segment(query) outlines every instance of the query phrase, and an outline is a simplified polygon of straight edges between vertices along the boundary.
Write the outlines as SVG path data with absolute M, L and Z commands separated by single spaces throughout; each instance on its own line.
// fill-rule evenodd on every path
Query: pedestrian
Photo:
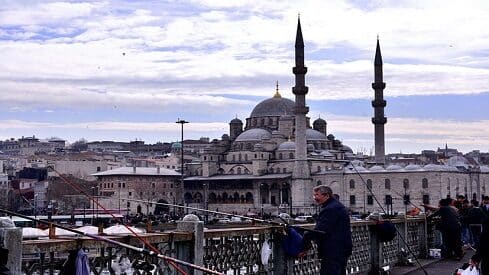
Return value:
M 473 242 L 472 241 L 472 236 L 470 231 L 469 228 L 470 219 L 469 214 L 471 207 L 468 200 L 464 199 L 462 202 L 461 207 L 458 211 L 459 211 L 459 215 L 461 224 L 461 237 L 464 247 L 465 248 L 469 247 Z
M 481 273 L 479 274 L 484 275 L 489 275 L 489 219 L 485 219 L 483 224 L 479 242 L 477 246 L 477 249 L 475 255 L 471 259 L 477 263 L 480 263 Z
M 482 225 L 485 218 L 483 213 L 480 207 L 479 206 L 479 202 L 475 200 L 473 201 L 472 202 L 472 206 L 469 210 L 468 214 L 468 218 L 469 228 L 472 235 L 472 247 L 477 247 L 482 229 Z
M 482 205 L 480 207 L 486 219 L 489 218 L 489 196 L 484 196 L 483 198 Z
M 464 254 L 461 243 L 461 226 L 458 215 L 454 207 L 450 207 L 451 199 L 447 198 L 439 201 L 439 209 L 430 216 L 430 218 L 436 217 L 440 217 L 440 221 L 437 225 L 437 229 L 442 233 L 442 257 L 447 258 L 455 257 L 458 260 L 462 258 Z
M 345 275 L 346 271 L 347 261 L 352 252 L 352 245 L 350 221 L 347 210 L 344 205 L 339 202 L 334 196 L 331 188 L 325 185 L 320 185 L 313 188 L 313 197 L 316 203 L 321 206 L 316 222 L 315 230 L 324 232 L 324 234 L 312 232 L 306 232 L 304 236 L 304 243 L 306 248 L 311 247 L 310 242 L 313 241 L 318 245 L 318 254 L 321 264 L 320 275 Z M 302 256 L 307 252 L 305 251 L 298 256 Z

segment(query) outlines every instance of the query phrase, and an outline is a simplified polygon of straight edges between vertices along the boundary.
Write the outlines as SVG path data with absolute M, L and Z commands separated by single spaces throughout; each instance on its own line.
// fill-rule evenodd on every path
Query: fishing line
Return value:
M 112 213 L 105 208 L 105 207 L 92 197 L 89 195 L 82 189 L 72 182 L 66 178 L 59 172 L 53 167 L 48 167 L 51 169 L 66 183 L 72 187 L 75 191 L 79 192 L 84 195 L 88 198 L 93 202 L 97 204 L 97 206 L 101 207 L 105 212 L 106 213 L 112 216 L 115 220 L 120 222 L 127 229 L 138 239 L 145 245 L 149 247 L 154 253 L 159 253 L 159 250 L 152 245 L 143 238 L 137 234 L 134 230 L 125 223 L 123 222 L 122 218 L 117 217 Z M 187 275 L 187 273 L 176 265 L 175 263 L 167 259 L 167 263 L 171 265 L 173 267 L 179 272 L 183 275 Z
M 124 243 L 108 238 L 103 237 L 98 235 L 91 234 L 67 227 L 51 222 L 33 218 L 28 216 L 0 208 L 0 212 L 2 212 L 11 216 L 15 216 L 47 225 L 50 227 L 52 226 L 60 228 L 80 235 L 89 237 L 93 239 L 99 240 L 133 250 L 137 252 L 145 254 L 149 256 L 154 256 L 169 262 L 169 261 L 177 263 L 195 269 L 208 273 L 213 274 L 220 275 L 224 275 L 224 274 L 201 266 L 190 263 L 168 256 L 143 248 L 141 248 Z

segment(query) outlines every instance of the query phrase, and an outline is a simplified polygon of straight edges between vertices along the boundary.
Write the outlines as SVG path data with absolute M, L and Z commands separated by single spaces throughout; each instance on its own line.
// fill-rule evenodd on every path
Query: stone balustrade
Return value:
M 204 229 L 202 222 L 181 222 L 175 231 L 160 233 L 151 233 L 141 234 L 142 238 L 155 245 L 163 254 L 197 264 L 228 274 L 319 274 L 319 263 L 315 245 L 301 260 L 286 256 L 281 246 L 282 228 L 274 226 L 257 226 L 223 229 Z M 124 248 L 120 248 L 108 243 L 83 237 L 68 237 L 43 240 L 22 240 L 22 272 L 26 274 L 55 274 L 61 270 L 69 251 L 84 248 L 89 254 L 90 267 L 95 274 L 117 274 L 125 263 L 132 263 L 133 274 L 146 274 L 144 270 L 157 269 L 162 274 L 178 274 L 173 267 L 160 260 L 149 258 Z M 392 220 L 399 233 L 391 242 L 380 242 L 373 222 L 367 221 L 352 222 L 353 253 L 348 262 L 347 274 L 365 274 L 371 271 L 377 272 L 414 257 L 408 253 L 409 249 L 416 257 L 425 258 L 433 238 L 431 231 L 432 226 L 422 218 L 410 218 L 406 219 Z M 266 241 L 273 251 L 267 263 L 261 263 L 261 248 Z M 142 246 L 141 242 L 134 236 L 119 236 L 110 238 L 137 246 Z M 189 270 L 189 274 L 202 274 L 201 272 Z M 307 228 L 314 225 L 302 225 Z

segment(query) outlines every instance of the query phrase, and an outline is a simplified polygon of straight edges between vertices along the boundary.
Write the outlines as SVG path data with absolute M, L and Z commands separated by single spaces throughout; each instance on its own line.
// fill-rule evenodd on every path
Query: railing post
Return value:
M 15 228 L 15 226 L 11 220 L 7 218 L 0 218 L 0 248 L 8 250 L 7 251 L 3 250 L 1 254 L 8 254 L 8 258 L 6 261 L 6 267 L 10 270 L 11 274 L 21 274 L 22 254 L 22 228 Z M 1 263 L 2 265 L 6 255 L 2 255 Z
M 292 259 L 286 255 L 282 246 L 282 237 L 279 232 L 274 231 L 272 235 L 273 237 L 273 250 L 272 254 L 273 256 L 273 275 L 293 274 L 293 259 Z
M 382 260 L 381 257 L 381 248 L 380 241 L 378 237 L 378 234 L 375 228 L 375 225 L 371 225 L 369 226 L 368 226 L 370 234 L 370 251 L 371 269 L 369 273 L 369 274 L 373 275 L 374 274 L 379 274 L 380 272 L 380 264 Z
M 182 221 L 177 222 L 177 227 L 176 231 L 193 232 L 194 234 L 194 238 L 193 242 L 176 242 L 175 246 L 176 250 L 177 258 L 203 267 L 204 261 L 203 262 L 204 254 L 204 241 L 203 222 L 199 221 L 198 217 L 192 214 L 189 214 L 184 217 Z M 188 270 L 188 274 L 201 275 L 203 274 L 202 271 L 192 270 L 182 267 L 183 268 Z

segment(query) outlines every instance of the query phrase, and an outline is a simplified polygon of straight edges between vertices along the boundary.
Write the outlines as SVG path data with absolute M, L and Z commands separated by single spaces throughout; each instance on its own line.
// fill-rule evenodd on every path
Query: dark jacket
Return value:
M 440 217 L 440 221 L 437 226 L 439 230 L 443 232 L 443 231 L 452 233 L 459 232 L 461 228 L 459 217 L 456 211 L 453 207 L 447 206 L 441 206 L 436 212 L 431 215 L 431 217 Z
M 350 221 L 348 213 L 345 207 L 340 202 L 333 198 L 329 198 L 322 206 L 316 222 L 315 230 L 324 232 L 324 234 L 319 234 L 307 232 L 305 239 L 306 244 L 312 238 L 318 246 L 318 251 L 320 259 L 337 259 L 346 261 L 348 257 L 352 254 L 352 243 Z

